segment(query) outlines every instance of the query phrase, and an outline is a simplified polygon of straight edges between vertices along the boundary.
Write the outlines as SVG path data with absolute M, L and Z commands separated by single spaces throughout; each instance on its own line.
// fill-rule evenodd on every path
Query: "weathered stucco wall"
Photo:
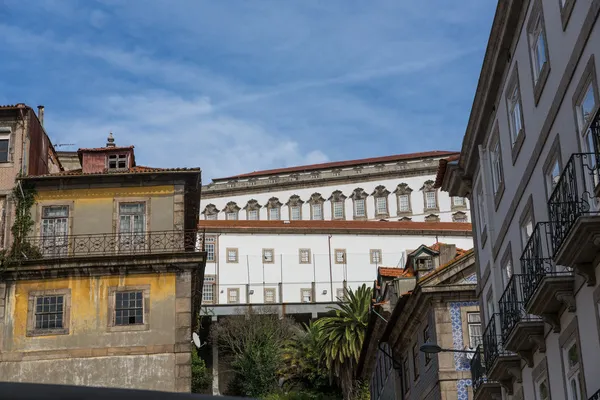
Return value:
M 150 390 L 175 391 L 175 354 L 157 354 L 155 355 L 146 355 L 109 357 L 59 359 L 36 361 L 6 362 L 0 363 L 0 380 L 55 384 L 65 384 L 108 387 L 146 389 Z
M 70 205 L 70 234 L 88 234 L 113 233 L 117 231 L 118 211 L 118 202 L 146 202 L 146 225 L 147 231 L 174 230 L 174 198 L 175 190 L 174 185 L 162 185 L 160 186 L 95 188 L 83 189 L 53 190 L 39 189 L 36 198 L 37 204 L 32 209 L 32 216 L 36 224 L 36 233 L 39 234 L 42 207 L 48 205 Z

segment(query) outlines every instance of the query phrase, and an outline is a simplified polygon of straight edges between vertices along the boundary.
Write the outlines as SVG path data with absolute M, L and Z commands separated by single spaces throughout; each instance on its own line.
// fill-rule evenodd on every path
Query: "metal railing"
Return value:
M 472 383 L 473 391 L 476 393 L 481 385 L 487 382 L 487 379 L 483 346 L 481 344 L 477 346 L 476 351 L 473 357 L 470 362 L 470 368 L 472 379 Z
M 198 239 L 202 234 L 196 230 L 184 231 L 178 230 L 170 231 L 154 231 L 138 233 L 116 233 L 69 235 L 44 235 L 26 238 L 25 242 L 21 244 L 20 255 L 24 259 L 49 259 L 79 257 L 133 255 L 187 252 L 197 252 L 201 251 Z
M 500 321 L 502 340 L 505 343 L 516 325 L 521 321 L 527 321 L 540 320 L 540 317 L 528 314 L 525 307 L 526 303 L 525 301 L 524 290 L 528 277 L 527 275 L 514 274 L 510 279 L 499 301 L 500 313 Z
M 600 181 L 599 167 L 600 155 L 596 153 L 574 153 L 568 160 L 548 201 L 548 209 L 552 232 L 551 239 L 552 256 L 555 257 L 573 226 L 579 217 L 589 214 L 598 214 L 598 209 L 595 198 L 595 188 Z
M 565 275 L 572 274 L 572 269 L 567 267 L 558 266 L 553 262 L 552 235 L 553 231 L 551 222 L 539 222 L 536 225 L 525 247 L 520 259 L 522 270 L 526 276 L 523 282 L 523 299 L 526 304 L 529 301 L 535 292 L 544 277 L 550 275 Z

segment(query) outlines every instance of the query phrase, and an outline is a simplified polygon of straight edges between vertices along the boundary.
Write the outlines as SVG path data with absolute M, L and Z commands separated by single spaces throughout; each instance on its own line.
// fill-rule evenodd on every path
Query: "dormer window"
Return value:
M 127 169 L 127 155 L 125 154 L 121 154 L 117 155 L 113 154 L 114 155 L 108 155 L 108 170 L 116 170 Z

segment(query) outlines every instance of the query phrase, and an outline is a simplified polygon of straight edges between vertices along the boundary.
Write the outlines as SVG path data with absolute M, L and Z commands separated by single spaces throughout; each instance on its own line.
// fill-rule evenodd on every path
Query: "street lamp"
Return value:
M 467 350 L 444 349 L 443 349 L 438 345 L 435 343 L 426 343 L 420 346 L 420 351 L 425 353 L 428 354 L 436 354 L 442 352 L 462 353 L 475 354 L 476 352 L 477 351 Z

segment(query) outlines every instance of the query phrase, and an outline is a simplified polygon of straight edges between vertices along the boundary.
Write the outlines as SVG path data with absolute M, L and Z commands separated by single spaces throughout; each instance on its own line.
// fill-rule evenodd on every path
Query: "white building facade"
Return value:
M 468 196 L 475 205 L 472 210 L 475 247 L 477 252 L 478 290 L 482 320 L 486 324 L 481 351 L 473 358 L 472 371 L 476 399 L 496 399 L 579 400 L 600 398 L 600 291 L 596 277 L 599 271 L 600 252 L 599 151 L 600 137 L 598 75 L 600 51 L 599 0 L 513 0 L 499 1 L 459 161 L 441 162 L 436 184 L 453 196 Z
M 199 228 L 205 231 L 208 258 L 202 305 L 227 314 L 224 306 L 242 304 L 330 304 L 339 300 L 344 288 L 354 288 L 363 284 L 372 286 L 379 266 L 403 267 L 407 251 L 438 242 L 446 242 L 464 249 L 472 248 L 471 228 L 468 201 L 462 197 L 453 198 L 433 187 L 439 159 L 456 157 L 458 153 L 436 151 L 271 170 L 214 180 L 203 188 Z

